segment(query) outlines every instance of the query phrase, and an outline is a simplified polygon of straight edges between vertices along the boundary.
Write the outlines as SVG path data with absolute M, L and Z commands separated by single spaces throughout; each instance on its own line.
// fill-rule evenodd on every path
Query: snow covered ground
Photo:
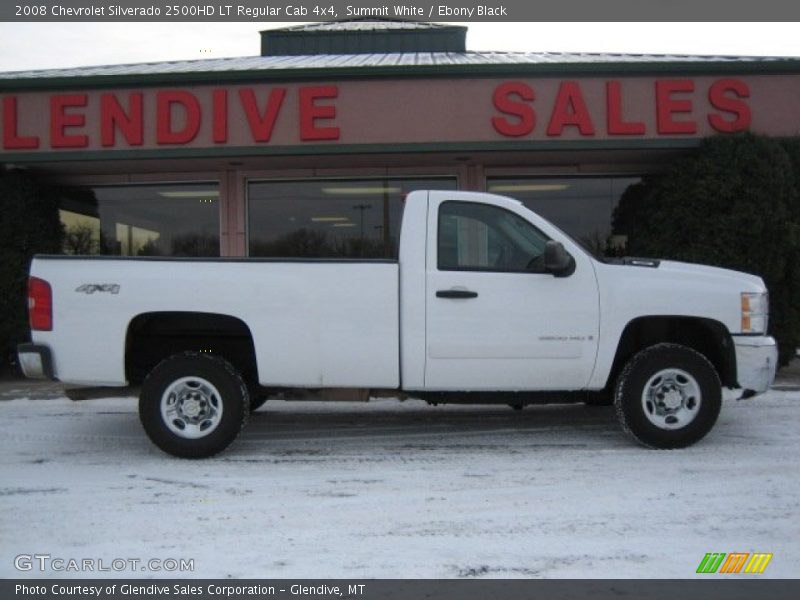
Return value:
M 706 552 L 771 552 L 775 555 L 762 577 L 797 577 L 800 551 L 800 391 L 773 392 L 754 401 L 726 402 L 715 430 L 697 446 L 681 451 L 649 451 L 637 446 L 621 433 L 611 409 L 579 406 L 530 407 L 519 413 L 506 407 L 432 406 L 416 401 L 377 400 L 366 404 L 269 401 L 254 417 L 235 445 L 214 460 L 190 461 L 171 458 L 150 445 L 139 425 L 134 399 L 111 399 L 74 403 L 64 398 L 0 401 L 0 577 L 27 576 L 13 569 L 15 555 L 41 553 L 68 558 L 194 558 L 194 577 L 342 578 L 441 577 L 611 577 L 690 578 Z M 172 574 L 124 572 L 124 576 L 164 577 Z M 64 576 L 70 573 L 45 572 L 44 576 Z

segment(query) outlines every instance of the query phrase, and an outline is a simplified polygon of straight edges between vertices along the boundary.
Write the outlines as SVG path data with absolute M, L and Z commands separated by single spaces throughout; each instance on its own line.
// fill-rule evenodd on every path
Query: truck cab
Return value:
M 430 192 L 426 200 L 412 197 L 407 204 L 400 250 L 401 293 L 402 378 L 405 389 L 435 391 L 581 390 L 587 388 L 594 366 L 598 347 L 599 319 L 598 286 L 592 258 L 567 236 L 514 199 L 463 192 Z M 405 223 L 424 222 L 426 227 L 416 227 L 407 240 Z

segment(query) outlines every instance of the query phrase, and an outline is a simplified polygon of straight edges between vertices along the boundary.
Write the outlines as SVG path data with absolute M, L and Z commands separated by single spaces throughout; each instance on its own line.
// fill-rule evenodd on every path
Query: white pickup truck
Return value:
M 406 197 L 398 260 L 196 259 L 36 256 L 31 267 L 28 300 L 33 342 L 19 346 L 19 360 L 26 375 L 91 386 L 140 386 L 139 418 L 151 440 L 164 451 L 182 457 L 207 457 L 227 448 L 245 424 L 249 413 L 272 391 L 350 389 L 354 396 L 367 390 L 402 391 L 432 402 L 506 403 L 516 407 L 539 402 L 613 402 L 623 428 L 644 445 L 657 448 L 685 447 L 701 439 L 717 421 L 724 387 L 745 398 L 766 391 L 774 379 L 777 356 L 775 340 L 767 336 L 768 294 L 760 277 L 712 267 L 643 259 L 599 262 L 556 227 L 513 199 L 482 193 L 419 190 Z

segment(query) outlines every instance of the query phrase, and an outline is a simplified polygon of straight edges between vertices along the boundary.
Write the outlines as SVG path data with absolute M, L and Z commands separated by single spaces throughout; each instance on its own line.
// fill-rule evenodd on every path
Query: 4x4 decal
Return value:
M 120 289 L 120 284 L 91 284 L 87 283 L 81 285 L 75 289 L 76 292 L 88 294 L 92 294 L 96 292 L 104 292 L 114 294 L 118 294 Z

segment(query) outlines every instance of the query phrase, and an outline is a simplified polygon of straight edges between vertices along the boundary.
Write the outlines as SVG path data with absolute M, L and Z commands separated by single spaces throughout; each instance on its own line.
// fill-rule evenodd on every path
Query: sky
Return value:
M 256 23 L 0 23 L 0 71 L 59 68 L 91 65 L 135 63 L 258 55 L 260 47 L 259 30 L 294 25 L 298 23 Z M 537 23 L 468 23 L 467 49 L 478 51 L 620 52 L 627 53 L 779 56 L 800 57 L 800 37 L 797 23 Z

